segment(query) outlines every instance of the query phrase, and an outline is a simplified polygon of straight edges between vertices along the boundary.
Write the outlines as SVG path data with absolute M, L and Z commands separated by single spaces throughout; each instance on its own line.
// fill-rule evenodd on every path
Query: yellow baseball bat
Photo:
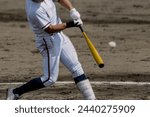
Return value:
M 82 26 L 79 26 L 80 29 L 84 37 L 91 52 L 93 57 L 100 68 L 103 68 L 104 66 L 104 62 L 103 62 L 102 58 L 93 44 L 83 29 Z

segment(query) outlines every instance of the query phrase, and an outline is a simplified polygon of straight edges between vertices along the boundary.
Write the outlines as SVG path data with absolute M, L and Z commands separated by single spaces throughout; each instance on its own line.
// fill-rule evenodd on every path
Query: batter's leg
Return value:
M 43 88 L 43 87 L 51 85 L 55 83 L 57 79 L 59 70 L 60 53 L 61 51 L 62 44 L 62 40 L 59 35 L 57 37 L 57 34 L 55 38 L 51 40 L 48 38 L 46 38 L 37 42 L 38 48 L 39 49 L 41 54 L 43 58 L 43 63 L 44 75 L 41 77 L 33 79 L 25 84 L 12 90 L 11 91 L 10 96 L 6 99 L 14 99 L 15 95 L 19 95 L 19 96 L 25 93 L 39 89 Z
M 95 100 L 96 98 L 90 83 L 86 76 L 85 75 L 82 67 L 78 59 L 78 57 L 75 49 L 73 45 L 69 39 L 68 37 L 63 34 L 62 35 L 65 40 L 62 48 L 61 54 L 60 58 L 61 56 L 61 61 L 71 72 L 73 76 L 75 82 L 78 88 L 83 95 L 85 99 L 91 100 Z
M 55 39 L 49 40 L 51 39 L 44 40 L 44 42 L 46 46 L 46 49 L 43 53 L 42 51 L 43 60 L 43 64 L 44 74 L 41 78 L 42 82 L 43 82 L 44 86 L 48 86 L 53 84 L 57 81 L 59 69 L 60 58 L 60 54 L 62 46 L 62 41 L 60 37 L 59 38 L 59 34 L 58 37 L 53 38 Z M 52 43 L 52 48 L 51 46 L 49 47 L 47 46 L 51 44 L 47 44 L 50 43 Z

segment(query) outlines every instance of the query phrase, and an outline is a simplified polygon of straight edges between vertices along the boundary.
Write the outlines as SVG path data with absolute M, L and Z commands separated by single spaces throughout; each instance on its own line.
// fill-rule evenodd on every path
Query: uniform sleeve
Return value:
M 40 26 L 39 27 L 44 30 L 45 29 L 49 26 L 51 22 L 50 19 L 45 11 L 40 11 L 36 12 L 35 16 L 38 21 Z

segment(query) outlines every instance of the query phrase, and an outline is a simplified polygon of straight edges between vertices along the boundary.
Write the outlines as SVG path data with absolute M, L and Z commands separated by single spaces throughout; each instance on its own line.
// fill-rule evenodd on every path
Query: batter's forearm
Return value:
M 59 32 L 67 28 L 75 27 L 79 27 L 80 23 L 81 22 L 75 21 L 77 22 L 73 21 L 68 21 L 70 22 L 59 24 L 54 25 L 50 25 L 45 29 L 43 30 L 47 32 L 47 33 L 51 33 L 50 34 Z
M 58 0 L 59 3 L 63 6 L 69 10 L 70 10 L 74 8 L 72 4 L 69 0 Z
M 59 32 L 65 29 L 66 27 L 66 23 L 61 23 L 63 24 L 51 25 L 44 30 L 48 33 L 54 33 Z

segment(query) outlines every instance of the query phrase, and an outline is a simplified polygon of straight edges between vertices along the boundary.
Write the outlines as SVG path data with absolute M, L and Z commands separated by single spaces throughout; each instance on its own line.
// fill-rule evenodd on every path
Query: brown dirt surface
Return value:
M 84 28 L 87 34 L 103 58 L 105 63 L 105 67 L 100 70 L 93 59 L 85 41 L 79 29 L 77 28 L 68 29 L 64 31 L 70 38 L 74 45 L 77 51 L 79 59 L 90 81 L 106 81 L 110 82 L 115 81 L 120 81 L 125 82 L 129 81 L 140 82 L 150 82 L 150 32 L 150 4 L 145 0 L 87 0 L 75 1 L 71 0 L 76 8 L 78 9 L 82 16 L 84 23 Z M 38 51 L 35 46 L 34 39 L 34 35 L 30 29 L 26 19 L 25 8 L 25 0 L 1 0 L 0 3 L 0 83 L 24 82 L 28 81 L 34 77 L 38 76 L 42 74 L 42 59 Z M 100 85 L 92 84 L 93 88 L 98 99 L 149 99 L 150 93 L 150 85 L 112 85 L 108 84 Z M 62 85 L 55 84 L 54 86 L 45 88 L 38 91 L 28 93 L 23 95 L 21 99 L 82 99 L 80 92 L 76 88 L 74 84 Z M 69 71 L 60 63 L 60 72 L 59 76 L 58 81 L 72 81 L 71 75 Z M 62 7 L 58 3 L 57 5 L 59 14 L 63 21 L 69 20 L 69 12 Z M 6 89 L 11 85 L 4 85 L 0 84 L 0 99 L 5 99 L 6 95 Z M 111 49 L 107 43 L 114 40 L 117 44 L 116 48 Z

